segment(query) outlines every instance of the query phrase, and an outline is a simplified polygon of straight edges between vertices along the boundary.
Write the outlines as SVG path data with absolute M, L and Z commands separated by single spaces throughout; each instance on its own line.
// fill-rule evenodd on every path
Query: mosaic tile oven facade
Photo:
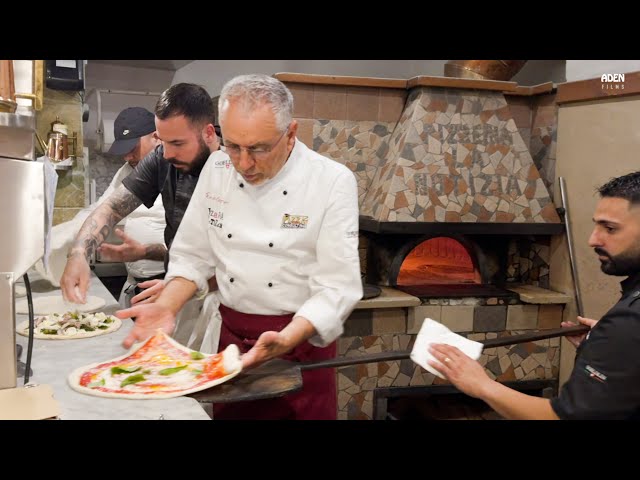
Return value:
M 561 223 L 551 199 L 555 170 L 556 108 L 553 93 L 548 90 L 538 95 L 520 94 L 513 89 L 502 92 L 494 81 L 492 89 L 484 90 L 485 82 L 475 83 L 472 88 L 452 87 L 427 80 L 426 84 L 405 80 L 277 74 L 293 90 L 299 139 L 316 151 L 347 166 L 357 178 L 361 219 L 416 225 L 458 225 L 481 224 L 493 229 L 499 225 L 557 225 Z M 564 304 L 534 304 L 521 301 L 517 293 L 503 297 L 422 298 L 420 307 L 356 309 L 346 321 L 344 335 L 338 340 L 339 356 L 354 357 L 370 353 L 411 349 L 424 317 L 440 321 L 452 330 L 477 341 L 560 326 Z M 375 388 L 436 385 L 443 382 L 408 360 L 346 366 L 337 368 L 339 419 L 372 419 Z M 485 350 L 480 360 L 492 377 L 504 381 L 558 379 L 559 338 Z M 549 236 L 529 231 L 522 235 L 510 235 L 503 244 L 505 263 L 502 279 L 505 288 L 522 283 L 544 288 L 549 286 Z M 360 255 L 362 272 L 365 277 L 371 267 L 372 236 L 386 233 L 361 232 Z
M 363 310 L 355 310 L 345 324 L 345 333 L 338 340 L 339 356 L 356 357 L 367 354 L 411 349 L 424 319 L 429 318 L 441 322 L 453 331 L 476 341 L 559 327 L 562 319 L 563 304 L 524 304 L 515 295 L 510 299 L 487 298 L 437 299 L 423 300 L 423 305 L 418 307 Z M 447 383 L 407 359 L 403 360 L 347 366 L 337 369 L 339 419 L 372 419 L 374 389 L 393 386 L 399 387 L 437 385 Z M 560 338 L 553 338 L 544 340 L 485 350 L 479 360 L 486 369 L 490 377 L 502 381 L 558 379 Z

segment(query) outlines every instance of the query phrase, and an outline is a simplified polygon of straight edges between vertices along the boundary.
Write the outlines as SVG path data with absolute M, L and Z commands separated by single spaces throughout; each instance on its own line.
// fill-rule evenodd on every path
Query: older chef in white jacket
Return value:
M 156 302 L 118 312 L 118 317 L 136 316 L 138 320 L 125 341 L 125 346 L 146 338 L 158 327 L 172 332 L 176 313 L 191 296 L 206 294 L 208 277 L 215 275 L 218 283 L 222 321 L 219 351 L 231 343 L 237 344 L 243 352 L 243 367 L 252 367 L 274 357 L 303 361 L 329 359 L 336 355 L 336 339 L 343 331 L 343 323 L 362 296 L 358 250 L 358 214 L 356 177 L 344 166 L 312 151 L 296 138 L 297 122 L 292 119 L 293 96 L 283 83 L 266 75 L 244 75 L 232 79 L 224 86 L 219 99 L 220 121 L 225 150 L 213 153 L 205 166 L 172 246 L 167 276 L 168 284 Z M 303 388 L 300 392 L 275 399 L 219 405 L 214 408 L 214 418 L 335 419 L 337 412 L 335 373 L 331 368 L 303 372 Z

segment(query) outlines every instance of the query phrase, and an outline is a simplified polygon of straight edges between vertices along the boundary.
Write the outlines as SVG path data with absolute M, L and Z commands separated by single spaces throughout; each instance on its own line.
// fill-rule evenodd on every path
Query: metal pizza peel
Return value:
M 203 403 L 227 403 L 256 400 L 279 397 L 298 391 L 303 387 L 302 371 L 323 368 L 332 368 L 367 363 L 373 363 L 406 359 L 410 358 L 411 351 L 390 351 L 379 353 L 367 354 L 357 357 L 343 357 L 320 361 L 305 363 L 299 363 L 278 359 L 273 359 L 258 367 L 242 372 L 227 382 L 207 389 L 187 395 Z M 550 338 L 587 333 L 591 328 L 583 324 L 571 327 L 551 329 L 515 335 L 507 335 L 502 337 L 480 341 L 483 345 L 483 349 L 536 341 Z

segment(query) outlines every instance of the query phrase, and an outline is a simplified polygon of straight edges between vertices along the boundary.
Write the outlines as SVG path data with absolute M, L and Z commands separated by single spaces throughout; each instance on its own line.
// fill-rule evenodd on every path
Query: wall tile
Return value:
M 301 141 L 308 147 L 312 149 L 313 147 L 313 131 L 314 119 L 309 119 L 297 118 L 298 128 L 296 136 Z
M 364 309 L 359 310 L 354 310 L 344 323 L 344 331 L 343 336 L 349 337 L 352 336 L 365 336 L 372 335 L 373 331 L 372 322 L 372 310 Z
M 347 112 L 346 103 L 346 87 L 320 86 L 316 85 L 314 91 L 314 103 L 313 118 L 319 120 L 328 119 L 341 120 L 345 120 Z
M 389 122 L 397 122 L 399 119 L 403 111 L 407 95 L 407 91 L 403 89 L 391 89 L 381 88 L 380 91 L 379 102 L 378 121 Z
M 360 87 L 352 87 L 347 89 L 347 120 L 376 121 L 378 117 L 380 93 L 378 88 Z
M 406 333 L 406 314 L 405 309 L 397 308 L 390 308 L 388 309 L 377 309 L 373 310 L 373 318 L 372 322 L 373 328 L 373 334 L 377 335 L 389 333 Z
M 418 334 L 425 318 L 430 318 L 439 322 L 441 318 L 441 314 L 442 306 L 419 306 L 417 307 L 409 307 L 408 312 L 407 333 L 412 334 Z
M 454 332 L 471 332 L 473 329 L 473 318 L 474 306 L 442 306 L 441 317 L 441 323 Z
M 507 306 L 480 306 L 475 308 L 474 313 L 473 330 L 477 332 L 500 331 L 505 330 L 506 322 L 506 314 Z
M 559 328 L 561 325 L 563 310 L 564 305 L 554 304 L 550 304 L 546 305 L 540 305 L 538 315 L 538 328 L 543 329 Z
M 506 329 L 508 330 L 517 329 L 536 329 L 538 325 L 538 305 L 508 305 Z
M 314 102 L 314 86 L 306 84 L 287 83 L 287 86 L 292 93 L 294 100 L 294 117 L 310 119 L 313 118 Z

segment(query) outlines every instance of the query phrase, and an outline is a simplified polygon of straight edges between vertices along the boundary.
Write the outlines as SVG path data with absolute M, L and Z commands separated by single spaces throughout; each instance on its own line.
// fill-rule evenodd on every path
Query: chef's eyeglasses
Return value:
M 272 151 L 285 136 L 289 131 L 291 124 L 289 124 L 286 129 L 278 139 L 278 140 L 269 146 L 249 147 L 243 147 L 229 142 L 225 139 L 223 141 L 224 145 L 220 147 L 222 151 L 225 151 L 231 158 L 238 158 L 242 150 L 245 150 L 250 157 L 257 161 L 264 160 L 267 158 Z

